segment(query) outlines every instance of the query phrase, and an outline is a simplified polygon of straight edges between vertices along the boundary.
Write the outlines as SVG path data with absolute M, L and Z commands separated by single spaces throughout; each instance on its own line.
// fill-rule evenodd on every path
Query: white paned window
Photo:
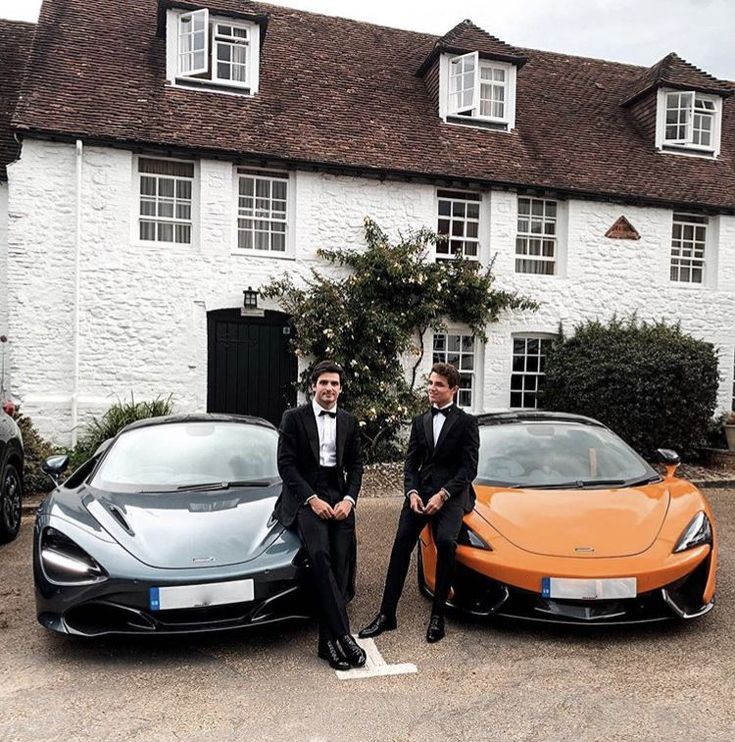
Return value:
M 194 163 L 156 159 L 140 157 L 138 161 L 139 187 L 139 240 L 163 243 L 191 244 L 192 239 L 192 199 L 194 176 Z
M 479 61 L 477 52 L 456 57 L 450 61 L 449 76 L 449 113 L 460 115 L 471 115 L 476 106 L 475 98 L 476 88 L 476 76 Z
M 260 27 L 255 23 L 213 15 L 205 9 L 184 13 L 171 9 L 168 13 L 167 48 L 167 76 L 170 82 L 189 87 L 237 88 L 246 93 L 255 94 L 258 88 Z
M 707 233 L 709 219 L 705 216 L 688 214 L 674 213 L 672 230 L 671 253 L 670 280 L 687 283 L 703 283 L 704 276 Z
M 235 25 L 216 23 L 213 42 L 213 75 L 215 79 L 225 81 L 234 81 L 245 85 L 248 80 L 248 71 L 249 37 L 248 28 Z
M 477 52 L 449 58 L 446 63 L 446 102 L 443 115 L 473 119 L 493 125 L 503 125 L 499 128 L 510 129 L 514 123 L 514 101 L 515 67 L 510 64 L 480 58 Z
M 460 372 L 460 386 L 457 398 L 457 405 L 463 408 L 472 408 L 476 391 L 475 368 L 475 352 L 476 344 L 475 337 L 467 334 L 451 333 L 435 333 L 433 340 L 433 363 L 448 363 L 454 366 Z
M 510 388 L 510 408 L 537 408 L 537 394 L 542 387 L 545 376 L 545 361 L 552 339 L 539 337 L 515 337 L 513 341 L 513 347 L 512 370 Z
M 656 147 L 669 151 L 683 150 L 688 154 L 700 153 L 707 156 L 718 155 L 720 147 L 722 107 L 722 97 L 689 91 L 660 90 L 658 96 L 657 131 Z
M 436 259 L 449 259 L 461 254 L 469 260 L 479 260 L 479 249 L 480 193 L 439 190 L 437 194 L 438 200 L 438 224 L 437 233 L 445 239 L 439 241 L 436 246 Z
M 208 10 L 203 9 L 180 15 L 178 21 L 178 73 L 182 75 L 195 75 L 204 73 L 208 70 L 209 18 Z
M 515 269 L 517 273 L 526 273 L 552 275 L 556 273 L 557 255 L 557 202 L 552 200 L 528 197 L 518 197 L 518 212 Z
M 288 187 L 288 177 L 238 169 L 238 198 L 237 245 L 239 250 L 258 250 L 284 254 L 286 250 Z

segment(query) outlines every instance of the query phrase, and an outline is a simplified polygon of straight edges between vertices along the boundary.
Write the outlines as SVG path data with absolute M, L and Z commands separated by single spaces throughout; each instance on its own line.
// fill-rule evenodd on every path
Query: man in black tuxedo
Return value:
M 318 656 L 327 660 L 332 667 L 343 670 L 364 665 L 367 656 L 351 635 L 346 605 L 353 596 L 356 555 L 355 520 L 354 510 L 361 485 L 363 469 L 360 435 L 355 417 L 336 406 L 342 388 L 343 369 L 331 361 L 322 361 L 315 366 L 310 377 L 313 394 L 312 402 L 284 412 L 279 431 L 278 468 L 284 484 L 274 512 L 275 518 L 288 528 L 297 528 L 310 560 L 311 574 L 318 603 L 319 621 Z
M 358 635 L 364 639 L 396 628 L 396 610 L 408 570 L 411 554 L 424 527 L 431 524 L 437 549 L 437 565 L 434 598 L 426 638 L 431 643 L 441 640 L 445 635 L 444 616 L 454 570 L 457 541 L 464 514 L 473 510 L 475 498 L 472 482 L 477 474 L 479 439 L 477 419 L 457 407 L 453 400 L 459 386 L 459 374 L 453 365 L 438 362 L 433 367 L 429 379 L 428 393 L 431 409 L 413 419 L 404 468 L 405 501 L 399 519 L 397 531 L 391 554 L 380 612 Z

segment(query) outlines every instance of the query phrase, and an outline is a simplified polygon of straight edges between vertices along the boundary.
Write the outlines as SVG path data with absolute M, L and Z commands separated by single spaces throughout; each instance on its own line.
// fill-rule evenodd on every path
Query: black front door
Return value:
M 208 411 L 254 415 L 278 425 L 284 410 L 296 402 L 297 359 L 289 347 L 291 328 L 288 315 L 267 311 L 263 317 L 240 317 L 240 310 L 225 309 L 208 312 Z

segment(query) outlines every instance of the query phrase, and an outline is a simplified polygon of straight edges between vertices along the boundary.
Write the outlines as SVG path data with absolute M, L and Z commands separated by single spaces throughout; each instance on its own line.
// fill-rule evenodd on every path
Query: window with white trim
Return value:
M 288 224 L 288 176 L 239 168 L 237 172 L 238 194 L 237 229 L 237 249 L 246 251 L 257 250 L 275 253 L 285 253 L 287 248 L 286 243 Z
M 513 129 L 515 117 L 515 89 L 516 69 L 514 65 L 487 59 L 480 59 L 478 51 L 462 55 L 443 58 L 443 64 L 447 67 L 441 83 L 446 82 L 446 92 L 440 98 L 440 114 L 447 120 L 464 118 L 486 123 L 505 130 Z
M 658 101 L 659 110 L 656 147 L 670 151 L 681 150 L 689 150 L 691 154 L 715 155 L 719 154 L 722 110 L 722 100 L 719 96 L 700 93 L 694 91 L 660 90 Z
M 251 93 L 257 92 L 259 68 L 259 28 L 257 24 L 245 21 L 212 16 L 206 8 L 184 13 L 169 10 L 169 24 L 172 30 L 168 33 L 168 39 L 175 47 L 173 70 L 169 69 L 168 77 L 180 83 L 199 86 L 215 85 L 242 89 Z
M 516 273 L 525 273 L 551 275 L 557 273 L 558 250 L 557 237 L 557 202 L 549 199 L 519 196 L 517 204 L 518 208 L 515 269 Z
M 470 260 L 479 260 L 480 254 L 479 231 L 481 194 L 476 193 L 444 190 L 437 190 L 438 218 L 437 233 L 443 238 L 437 242 L 435 250 L 437 260 L 450 259 L 460 255 Z
M 452 365 L 460 372 L 460 386 L 456 400 L 459 407 L 472 409 L 476 392 L 476 381 L 475 377 L 476 365 L 475 360 L 476 340 L 473 335 L 457 333 L 434 333 L 432 363 L 448 363 Z
M 545 362 L 548 351 L 552 342 L 552 338 L 535 336 L 513 337 L 513 346 L 512 369 L 510 385 L 510 408 L 537 408 L 537 395 L 543 386 L 545 375 Z
M 673 218 L 671 248 L 670 281 L 702 284 L 704 279 L 707 232 L 709 224 L 709 218 L 701 215 L 674 213 Z
M 188 162 L 139 157 L 138 162 L 139 186 L 139 240 L 144 241 L 180 244 L 192 244 L 192 203 L 194 176 L 194 163 Z

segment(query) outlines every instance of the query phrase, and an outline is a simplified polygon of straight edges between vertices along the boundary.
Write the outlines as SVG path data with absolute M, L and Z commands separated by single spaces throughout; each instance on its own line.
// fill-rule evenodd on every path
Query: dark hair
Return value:
M 326 360 L 322 360 L 315 365 L 312 370 L 310 376 L 310 381 L 311 385 L 316 384 L 320 376 L 325 373 L 337 373 L 340 378 L 340 384 L 343 384 L 344 380 L 344 371 L 342 367 L 334 361 Z
M 450 388 L 458 387 L 460 382 L 460 377 L 456 367 L 451 364 L 439 362 L 434 364 L 432 367 L 431 372 L 439 375 L 445 378 Z

